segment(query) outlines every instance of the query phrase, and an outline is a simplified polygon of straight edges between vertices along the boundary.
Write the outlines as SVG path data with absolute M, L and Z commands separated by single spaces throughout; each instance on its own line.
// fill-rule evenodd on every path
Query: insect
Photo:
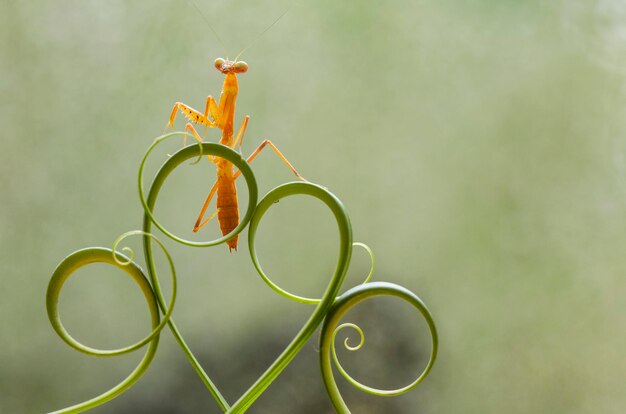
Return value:
M 238 90 L 237 74 L 245 73 L 248 69 L 248 64 L 242 61 L 217 58 L 214 64 L 216 69 L 225 75 L 218 104 L 211 95 L 207 97 L 204 114 L 181 102 L 175 102 L 167 126 L 173 127 L 175 118 L 179 110 L 189 121 L 184 128 L 197 138 L 202 140 L 192 123 L 204 125 L 209 128 L 218 128 L 223 132 L 219 143 L 234 149 L 239 145 L 240 149 L 250 116 L 246 115 L 236 135 L 234 135 L 234 120 L 236 101 Z M 223 236 L 229 233 L 239 224 L 238 202 L 235 181 L 241 173 L 240 171 L 233 172 L 233 164 L 221 158 L 209 156 L 209 159 L 217 166 L 217 179 L 211 188 L 201 209 L 192 231 L 197 232 L 216 216 Z M 272 142 L 266 139 L 257 147 L 247 159 L 248 164 L 267 146 L 273 149 L 282 160 L 299 179 L 305 180 L 296 170 Z M 204 218 L 209 205 L 217 192 L 217 210 L 208 217 Z M 234 236 L 227 243 L 229 251 L 237 250 L 238 236 Z

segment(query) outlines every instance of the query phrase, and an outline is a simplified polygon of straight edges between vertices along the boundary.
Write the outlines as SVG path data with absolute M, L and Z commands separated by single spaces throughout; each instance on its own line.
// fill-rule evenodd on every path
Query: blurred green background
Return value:
M 0 1 L 0 197 L 0 321 L 0 413 L 33 413 L 62 408 L 99 394 L 129 374 L 141 355 L 96 360 L 73 351 L 56 336 L 47 321 L 43 296 L 53 268 L 66 254 L 86 246 L 109 246 L 119 234 L 142 226 L 135 182 L 138 164 L 147 146 L 162 132 L 173 103 L 180 100 L 202 110 L 207 94 L 218 96 L 223 77 L 211 65 L 216 56 L 233 57 L 292 4 L 293 8 L 243 55 L 251 70 L 240 77 L 237 124 L 246 113 L 252 116 L 242 151 L 249 154 L 263 138 L 271 138 L 306 178 L 330 188 L 345 203 L 351 215 L 355 240 L 370 244 L 378 259 L 375 279 L 399 283 L 417 293 L 431 309 L 440 329 L 441 353 L 432 375 L 420 387 L 397 399 L 370 398 L 339 382 L 354 413 L 530 413 L 623 413 L 625 408 L 626 290 L 624 249 L 626 245 L 626 5 L 618 0 L 498 1 L 494 0 L 302 1 L 234 0 L 196 1 L 224 42 L 220 43 L 193 6 L 182 0 L 127 1 L 123 0 Z M 277 297 L 258 277 L 251 264 L 243 232 L 238 253 L 230 255 L 224 245 L 208 249 L 183 248 L 167 240 L 181 279 L 175 318 L 184 335 L 226 397 L 233 402 L 278 354 L 312 309 Z M 334 268 L 337 240 L 331 214 L 313 200 L 293 199 L 275 205 L 261 225 L 259 247 L 263 265 L 280 285 L 302 294 L 319 295 Z M 99 347 L 123 346 L 145 334 L 148 312 L 132 282 L 120 272 L 96 264 L 70 279 L 61 297 L 61 313 L 68 328 L 78 339 Z M 427 332 L 418 316 L 390 299 L 354 310 L 369 335 L 366 348 L 357 355 L 341 355 L 356 377 L 374 386 L 403 386 L 421 369 L 429 352 Z M 166 413 L 219 412 L 167 331 L 154 363 L 134 388 L 94 413 L 138 412 Z M 257 413 L 332 413 L 321 382 L 315 338 L 248 412 Z M 191 224 L 215 174 L 208 162 L 176 172 L 159 198 L 159 218 L 177 233 L 191 237 Z M 253 164 L 262 194 L 294 177 L 270 151 Z M 356 285 L 368 269 L 368 257 L 356 249 L 347 285 Z M 151 159 L 151 171 L 182 144 L 169 142 Z M 214 224 L 200 238 L 217 236 Z

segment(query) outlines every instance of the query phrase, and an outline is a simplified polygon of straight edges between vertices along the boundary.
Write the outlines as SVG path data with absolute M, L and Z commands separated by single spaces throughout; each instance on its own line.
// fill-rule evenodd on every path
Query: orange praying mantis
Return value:
M 219 143 L 234 149 L 239 145 L 240 149 L 249 119 L 249 115 L 245 116 L 234 139 L 234 120 L 236 100 L 238 92 L 237 74 L 245 73 L 248 69 L 247 62 L 217 58 L 215 62 L 215 68 L 226 76 L 218 104 L 211 95 L 207 97 L 204 114 L 181 102 L 176 102 L 172 110 L 167 127 L 173 127 L 175 118 L 179 110 L 189 121 L 185 127 L 185 131 L 194 135 L 198 140 L 202 140 L 192 123 L 201 124 L 211 128 L 218 128 L 223 132 Z M 240 175 L 240 171 L 233 172 L 233 164 L 221 158 L 209 156 L 209 159 L 217 166 L 217 179 L 211 188 L 201 209 L 192 231 L 197 232 L 212 219 L 217 216 L 221 231 L 223 235 L 230 233 L 239 223 L 238 199 L 236 190 L 235 181 Z M 271 141 L 266 139 L 257 147 L 247 159 L 248 164 L 267 146 L 273 149 L 282 160 L 299 179 L 305 180 Z M 204 218 L 210 202 L 217 192 L 217 210 L 208 217 Z M 230 251 L 237 250 L 238 235 L 226 242 Z

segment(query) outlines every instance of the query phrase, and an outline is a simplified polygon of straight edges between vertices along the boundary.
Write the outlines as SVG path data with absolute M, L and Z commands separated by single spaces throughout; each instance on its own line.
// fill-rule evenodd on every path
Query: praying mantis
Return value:
M 246 114 L 236 135 L 234 135 L 234 121 L 236 101 L 238 90 L 237 74 L 245 73 L 248 69 L 248 64 L 242 61 L 217 58 L 214 64 L 215 68 L 225 76 L 220 97 L 217 103 L 211 95 L 207 97 L 204 114 L 181 102 L 175 102 L 166 129 L 174 126 L 175 118 L 179 111 L 189 120 L 185 127 L 185 131 L 190 133 L 200 141 L 203 141 L 192 123 L 204 125 L 209 128 L 218 128 L 223 132 L 219 143 L 234 149 L 238 146 L 241 147 L 248 122 L 250 117 Z M 233 164 L 221 158 L 208 156 L 217 168 L 217 178 L 203 204 L 197 219 L 193 227 L 193 232 L 197 232 L 216 216 L 223 236 L 229 234 L 239 223 L 238 201 L 235 180 L 241 175 L 240 171 L 233 172 Z M 268 145 L 300 180 L 306 181 L 272 142 L 266 139 L 258 146 L 246 160 L 249 164 Z M 206 212 L 211 201 L 217 193 L 217 210 L 205 218 Z M 238 235 L 227 241 L 228 251 L 237 250 Z

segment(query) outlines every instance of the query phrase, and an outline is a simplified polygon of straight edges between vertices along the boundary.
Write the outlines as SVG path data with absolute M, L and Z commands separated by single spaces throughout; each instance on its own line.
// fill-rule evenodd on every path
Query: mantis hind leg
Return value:
M 193 232 L 196 232 L 206 225 L 206 224 L 218 214 L 218 209 L 205 220 L 204 216 L 212 199 L 215 194 L 217 187 L 217 180 L 213 185 L 202 207 L 193 229 Z M 241 145 L 247 126 L 250 117 L 246 115 L 231 147 L 234 148 L 238 145 Z M 192 124 L 188 123 L 186 126 L 186 130 L 190 131 L 195 137 L 200 138 Z M 208 156 L 211 161 L 215 163 L 215 157 Z M 209 109 L 209 100 L 207 100 L 207 112 Z M 210 96 L 209 99 L 213 99 Z
M 266 146 L 268 146 L 274 150 L 274 151 L 279 157 L 296 176 L 299 179 L 303 181 L 307 181 L 304 177 L 297 172 L 297 171 L 289 161 L 271 141 L 266 139 L 260 144 L 246 160 L 249 163 L 255 159 Z M 233 176 L 234 179 L 236 179 L 241 175 L 241 171 L 237 171 Z
M 209 205 L 217 189 L 217 180 L 213 185 L 202 207 L 193 229 L 194 234 L 203 227 L 212 219 L 218 214 L 218 209 L 213 213 L 206 219 L 203 218 Z
M 270 146 L 274 151 L 288 167 L 300 180 L 307 181 L 304 177 L 302 177 L 287 159 L 270 140 L 264 140 L 246 160 L 249 163 L 255 159 L 266 146 Z M 217 215 L 218 209 L 207 218 L 204 220 L 204 216 L 213 197 L 217 189 L 217 180 L 213 185 L 202 207 L 193 229 L 193 232 L 196 232 L 206 225 L 209 221 Z M 237 145 L 244 135 L 249 116 L 246 116 L 235 141 L 233 147 Z M 241 174 L 241 171 L 238 171 L 232 175 L 235 181 Z

